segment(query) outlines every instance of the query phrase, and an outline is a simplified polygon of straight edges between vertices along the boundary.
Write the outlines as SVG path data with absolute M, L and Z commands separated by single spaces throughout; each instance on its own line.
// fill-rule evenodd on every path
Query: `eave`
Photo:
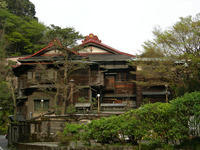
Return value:
M 66 50 L 68 50 L 73 54 L 76 56 L 82 57 L 85 56 L 90 57 L 90 61 L 126 61 L 135 58 L 135 56 L 127 53 L 122 52 L 111 47 L 105 44 L 101 43 L 101 42 L 98 38 L 98 37 L 92 34 L 88 35 L 90 36 L 87 36 L 80 46 L 81 47 L 83 47 L 94 46 L 106 51 L 105 53 L 78 53 L 76 52 L 72 49 L 67 49 L 66 47 Z M 42 61 L 47 62 L 55 61 L 55 59 L 58 59 L 63 56 L 46 56 L 45 53 L 46 52 L 51 48 L 54 46 L 59 46 L 60 48 L 64 48 L 63 47 L 59 40 L 55 40 L 51 42 L 47 45 L 47 46 L 35 53 L 31 55 L 18 59 L 19 62 L 25 63 L 29 63 Z M 101 56 L 102 58 L 100 59 L 97 57 Z

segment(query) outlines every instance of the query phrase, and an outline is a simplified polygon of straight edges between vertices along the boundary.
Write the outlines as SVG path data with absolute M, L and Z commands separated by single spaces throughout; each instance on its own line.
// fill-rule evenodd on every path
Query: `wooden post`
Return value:
M 92 103 L 92 95 L 91 82 L 91 71 L 90 66 L 88 72 L 89 70 L 89 102 Z
M 72 78 L 70 81 L 71 90 L 70 93 L 70 101 L 72 105 L 73 103 L 73 98 L 74 86 L 74 82 L 73 84 L 74 80 Z
M 165 95 L 166 93 L 166 103 L 168 103 L 168 85 L 165 85 L 166 91 Z
M 97 94 L 98 106 L 98 113 L 100 113 L 100 94 Z
M 142 86 L 138 84 L 137 83 L 137 82 L 136 83 L 136 106 L 139 107 L 141 106 L 143 98 L 142 91 Z M 136 81 L 138 81 L 142 81 L 143 80 L 141 76 L 137 74 L 136 75 Z M 141 69 L 140 65 L 139 67 L 138 65 L 136 68 L 136 71 L 140 71 Z

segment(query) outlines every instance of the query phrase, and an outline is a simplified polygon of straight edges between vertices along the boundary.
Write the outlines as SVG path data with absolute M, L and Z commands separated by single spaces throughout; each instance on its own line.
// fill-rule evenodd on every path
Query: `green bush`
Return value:
M 111 116 L 113 117 L 103 118 L 102 118 L 98 120 L 94 120 L 90 123 L 86 125 L 88 126 L 85 128 L 85 133 L 83 135 L 83 140 L 87 141 L 88 139 L 92 140 L 96 140 L 94 141 L 104 144 L 108 144 L 115 143 L 120 141 L 119 136 L 119 126 L 120 120 L 115 116 Z
M 179 128 L 177 121 L 174 118 L 174 111 L 171 109 L 172 105 L 168 103 L 156 103 L 152 104 L 148 104 L 144 105 L 136 111 L 136 113 L 138 120 L 140 120 L 142 127 L 142 128 L 146 134 L 145 135 L 143 138 L 143 139 L 151 141 L 154 141 L 158 143 L 163 143 L 174 142 L 179 139 L 183 137 L 182 136 L 181 134 L 177 132 Z
M 133 144 L 137 144 L 137 141 L 141 140 L 144 135 L 146 134 L 144 128 L 143 130 L 143 125 L 140 123 L 142 123 L 141 121 L 137 119 L 136 112 L 135 110 L 132 110 L 128 112 L 119 116 L 118 119 L 120 120 L 119 129 L 120 133 L 122 136 L 123 137 L 122 142 L 129 142 Z
M 198 127 L 200 123 L 200 92 L 193 92 L 191 93 L 187 93 L 183 96 L 175 99 L 170 102 L 172 106 L 172 110 L 174 113 L 174 119 L 179 125 L 179 127 L 178 132 L 180 132 L 183 136 L 184 134 L 186 139 L 191 134 L 190 129 L 192 127 L 194 131 L 198 131 Z M 194 135 L 198 135 L 198 133 L 193 133 Z
M 175 144 L 185 140 L 191 135 L 191 129 L 198 131 L 200 120 L 200 92 L 195 92 L 186 94 L 182 97 L 177 98 L 173 100 L 169 103 L 162 103 L 146 104 L 137 109 L 127 112 L 119 116 L 113 116 L 105 118 L 101 118 L 97 120 L 94 120 L 86 125 L 70 124 L 66 124 L 66 127 L 64 131 L 64 135 L 73 137 L 73 140 L 82 140 L 90 143 L 91 140 L 97 142 L 104 144 L 126 143 L 137 144 L 143 140 L 147 141 L 150 145 L 163 147 L 170 143 L 174 143 Z M 199 135 L 199 132 L 198 132 L 194 134 L 192 135 Z
M 66 123 L 63 133 L 62 140 L 63 138 L 62 143 L 69 143 L 69 141 L 76 141 L 80 140 L 81 132 L 82 129 L 83 131 L 84 125 L 80 124 L 70 123 Z

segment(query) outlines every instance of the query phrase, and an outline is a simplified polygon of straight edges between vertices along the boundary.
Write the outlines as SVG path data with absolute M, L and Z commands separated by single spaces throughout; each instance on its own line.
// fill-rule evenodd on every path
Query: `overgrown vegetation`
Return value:
M 12 102 L 10 102 L 11 97 L 11 93 L 7 91 L 9 91 L 9 89 L 7 83 L 4 81 L 0 81 L 0 119 L 1 117 L 0 122 L 0 134 L 5 134 L 7 132 L 8 126 L 8 116 L 12 113 L 13 107 Z
M 62 45 L 64 46 L 63 50 L 64 52 L 67 48 L 71 48 L 77 45 L 76 41 L 84 37 L 78 32 L 77 32 L 72 28 L 63 28 L 56 26 L 52 25 L 48 27 L 39 22 L 35 16 L 35 6 L 28 0 L 0 0 L 0 119 L 1 117 L 0 124 L 0 134 L 7 132 L 8 122 L 8 117 L 10 114 L 14 114 L 14 119 L 16 119 L 16 107 L 17 103 L 16 98 L 16 87 L 17 83 L 16 79 L 13 75 L 12 66 L 13 65 L 8 62 L 6 58 L 12 56 L 18 56 L 31 54 L 39 50 L 55 39 L 59 40 Z M 72 108 L 67 111 L 73 112 L 74 110 Z
M 72 28 L 70 27 L 62 28 L 58 26 L 52 25 L 50 27 L 46 26 L 39 22 L 37 18 L 35 16 L 35 6 L 28 0 L 0 0 L 0 37 L 2 32 L 3 33 L 5 34 L 5 44 L 6 42 L 5 51 L 7 56 L 15 56 L 26 55 L 31 54 L 39 50 L 45 46 L 46 46 L 46 44 L 55 39 L 60 39 L 65 40 L 66 45 L 70 45 L 75 44 L 76 40 L 82 38 L 82 36 Z
M 146 41 L 143 45 L 144 51 L 139 57 L 137 64 L 141 69 L 136 73 L 145 79 L 136 83 L 139 85 L 141 82 L 141 86 L 148 87 L 154 86 L 165 85 L 170 90 L 173 97 L 184 95 L 184 93 L 189 92 L 199 91 L 200 87 L 200 80 L 199 76 L 200 68 L 200 58 L 199 60 L 200 52 L 200 29 L 199 31 L 200 25 L 200 13 L 195 16 L 181 17 L 179 21 L 178 21 L 172 26 L 166 30 L 162 30 L 159 28 L 154 29 L 153 33 L 154 37 L 152 40 Z M 133 64 L 134 66 L 136 62 L 134 60 Z
M 173 100 L 169 103 L 162 103 L 146 104 L 135 110 L 132 110 L 126 113 L 119 116 L 113 116 L 105 118 L 102 118 L 98 120 L 94 120 L 86 125 L 74 124 L 67 123 L 63 133 L 64 137 L 71 137 L 71 140 L 82 140 L 88 144 L 92 141 L 103 144 L 114 144 L 118 143 L 125 144 L 125 143 L 136 144 L 142 143 L 145 141 L 150 144 L 150 143 L 159 146 L 169 144 L 178 144 L 188 139 L 192 136 L 196 137 L 200 135 L 199 132 L 200 121 L 199 117 L 200 107 L 200 92 L 195 92 L 191 93 L 186 93 L 183 97 L 179 97 Z

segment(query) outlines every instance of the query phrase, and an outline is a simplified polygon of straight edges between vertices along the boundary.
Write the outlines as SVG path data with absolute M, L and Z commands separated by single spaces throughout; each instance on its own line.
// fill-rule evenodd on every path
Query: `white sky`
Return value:
M 54 24 L 63 27 L 74 27 L 76 31 L 78 31 L 85 36 L 92 32 L 97 35 L 102 42 L 121 51 L 133 54 L 138 54 L 142 49 L 142 45 L 144 41 L 153 39 L 152 32 L 154 27 L 159 26 L 163 29 L 166 29 L 172 25 L 179 20 L 179 17 L 185 17 L 191 15 L 193 16 L 200 12 L 200 0 L 29 0 L 35 4 L 36 10 L 36 16 L 40 19 L 38 20 L 46 25 Z

